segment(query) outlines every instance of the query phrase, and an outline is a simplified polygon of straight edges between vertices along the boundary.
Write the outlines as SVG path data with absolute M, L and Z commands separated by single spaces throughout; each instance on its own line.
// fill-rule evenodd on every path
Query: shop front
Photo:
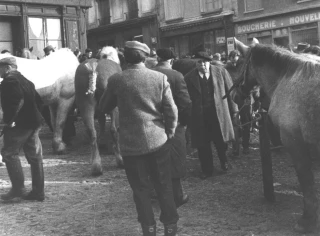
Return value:
M 320 8 L 307 11 L 303 11 L 287 14 L 260 19 L 258 19 L 247 21 L 237 21 L 235 25 L 235 34 L 238 39 L 245 43 L 250 44 L 253 38 L 257 38 L 260 43 L 267 44 L 276 44 L 276 45 L 288 48 L 293 49 L 301 42 L 306 42 L 312 45 L 319 45 L 320 41 Z
M 196 51 L 200 51 L 205 50 L 210 54 L 219 53 L 223 54 L 227 54 L 227 38 L 234 36 L 233 30 L 232 15 L 220 15 L 209 18 L 193 21 L 189 23 L 181 23 L 164 26 L 160 28 L 161 36 L 161 47 L 170 47 L 180 58 L 189 57 L 193 55 Z
M 29 48 L 33 47 L 33 53 L 41 59 L 44 55 L 43 48 L 50 45 L 56 48 L 68 47 L 73 50 L 77 49 L 84 50 L 86 47 L 86 22 L 85 17 L 87 10 L 90 6 L 90 0 L 80 0 L 77 2 L 70 0 L 48 0 L 44 1 L 38 0 L 27 0 L 23 1 L 11 0 L 6 1 L 1 1 L 0 6 L 0 51 L 4 50 L 8 50 L 15 55 L 19 48 Z

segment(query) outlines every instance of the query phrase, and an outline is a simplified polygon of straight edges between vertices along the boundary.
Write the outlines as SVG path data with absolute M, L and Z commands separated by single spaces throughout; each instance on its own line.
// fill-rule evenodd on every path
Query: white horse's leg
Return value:
M 119 113 L 118 108 L 116 108 L 112 111 L 111 116 L 111 125 L 110 130 L 111 128 L 111 134 L 113 142 L 113 148 L 116 159 L 117 166 L 119 167 L 123 167 L 123 161 L 122 157 L 120 153 L 119 136 L 118 129 L 119 125 Z
M 92 175 L 97 176 L 102 174 L 102 170 L 101 159 L 98 147 L 97 140 L 97 135 L 96 130 L 94 124 L 94 115 L 96 103 L 97 102 L 93 99 L 90 101 L 86 99 L 81 99 L 81 101 L 77 102 L 77 105 L 80 111 L 81 116 L 90 138 L 91 151 L 92 171 Z

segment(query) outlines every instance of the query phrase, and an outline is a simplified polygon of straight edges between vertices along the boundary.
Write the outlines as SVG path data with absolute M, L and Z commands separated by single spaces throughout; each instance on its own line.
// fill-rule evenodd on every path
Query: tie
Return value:
M 208 79 L 205 74 L 203 74 L 203 78 L 206 82 Z

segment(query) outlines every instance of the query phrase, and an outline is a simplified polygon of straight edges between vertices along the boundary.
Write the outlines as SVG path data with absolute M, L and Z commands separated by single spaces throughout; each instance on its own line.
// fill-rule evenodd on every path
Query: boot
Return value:
M 6 162 L 6 166 L 8 174 L 12 184 L 12 186 L 11 190 L 7 193 L 0 196 L 2 200 L 3 200 L 7 201 L 17 197 L 25 197 L 27 194 L 26 190 L 24 186 L 24 176 L 23 171 L 20 160 L 18 156 L 16 156 Z
M 43 165 L 42 161 L 37 161 L 39 162 L 32 163 L 31 166 L 32 185 L 32 189 L 30 193 L 23 199 L 28 200 L 32 200 L 43 201 L 45 197 L 44 190 L 44 178 Z
M 156 225 L 150 226 L 146 226 L 142 225 L 143 236 L 156 236 Z
M 164 226 L 165 236 L 175 236 L 177 232 L 177 224 L 170 224 L 172 225 L 168 225 Z

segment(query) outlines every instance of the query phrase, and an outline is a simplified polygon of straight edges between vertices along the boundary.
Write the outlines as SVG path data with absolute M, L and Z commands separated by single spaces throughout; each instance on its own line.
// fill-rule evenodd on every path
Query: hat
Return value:
M 125 47 L 128 48 L 137 49 L 142 51 L 148 54 L 150 54 L 150 48 L 145 44 L 138 41 L 128 41 L 125 43 Z
M 311 46 L 310 45 L 310 44 L 303 42 L 302 43 L 298 43 L 297 50 L 298 51 L 302 51 Z
M 176 57 L 173 51 L 168 48 L 160 48 L 162 49 L 158 49 L 156 52 L 158 56 L 159 57 L 164 60 L 167 60 L 172 59 Z
M 13 57 L 7 57 L 0 60 L 0 65 L 9 65 L 17 67 L 17 63 L 15 58 Z
M 49 45 L 48 46 L 43 49 L 43 50 L 45 53 L 46 54 L 50 52 L 50 51 L 54 51 L 54 50 L 53 46 Z
M 203 51 L 199 52 L 197 52 L 196 57 L 197 58 L 204 59 L 202 60 L 208 61 L 212 61 L 212 59 L 208 53 Z

